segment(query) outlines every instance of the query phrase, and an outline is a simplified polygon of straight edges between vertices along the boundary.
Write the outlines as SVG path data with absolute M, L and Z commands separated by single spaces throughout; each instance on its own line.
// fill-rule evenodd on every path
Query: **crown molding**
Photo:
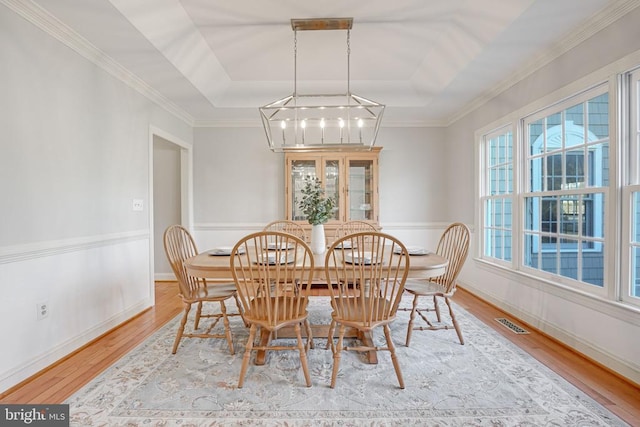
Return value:
M 122 82 L 135 90 L 150 100 L 187 124 L 193 126 L 194 118 L 185 111 L 123 66 L 117 62 L 37 4 L 29 0 L 0 0 L 1 3 L 52 37 L 56 39 Z
M 482 94 L 448 119 L 445 126 L 449 126 L 479 108 L 487 102 L 539 70 L 551 62 L 638 7 L 640 4 L 640 0 L 627 0 L 621 2 L 617 2 L 606 8 L 578 27 L 568 36 L 540 54 L 528 61 L 508 78 Z

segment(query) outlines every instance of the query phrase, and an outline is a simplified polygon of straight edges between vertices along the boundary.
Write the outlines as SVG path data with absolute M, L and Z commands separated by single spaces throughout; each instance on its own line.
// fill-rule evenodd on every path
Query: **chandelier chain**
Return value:
M 347 30 L 347 43 L 346 41 L 347 47 L 347 95 L 348 97 L 351 93 L 350 88 L 350 56 L 351 52 L 350 41 L 350 30 Z
M 294 97 L 297 96 L 297 30 L 294 30 L 294 93 Z

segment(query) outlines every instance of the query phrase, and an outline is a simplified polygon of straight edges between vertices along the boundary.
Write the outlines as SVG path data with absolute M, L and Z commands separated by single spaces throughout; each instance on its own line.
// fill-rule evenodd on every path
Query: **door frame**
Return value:
M 150 276 L 151 280 L 150 289 L 150 298 L 155 302 L 154 283 L 156 279 L 155 274 L 155 253 L 154 204 L 153 198 L 154 188 L 154 137 L 159 137 L 177 146 L 180 150 L 180 185 L 181 199 L 180 204 L 181 220 L 181 224 L 191 231 L 193 223 L 193 145 L 172 134 L 150 124 L 149 129 L 149 206 L 148 210 L 149 216 L 149 244 Z

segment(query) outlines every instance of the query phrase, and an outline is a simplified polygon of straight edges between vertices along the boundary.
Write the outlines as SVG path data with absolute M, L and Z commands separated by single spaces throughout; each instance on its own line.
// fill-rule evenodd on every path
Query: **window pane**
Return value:
M 640 297 L 640 247 L 634 247 L 632 251 L 632 276 L 630 290 L 630 296 Z
M 585 141 L 584 116 L 584 109 L 583 104 L 579 104 L 569 108 L 565 112 L 565 126 L 564 143 L 565 147 L 572 147 L 578 145 L 583 145 Z
M 495 199 L 497 200 L 493 200 L 493 221 L 492 219 L 493 226 L 499 227 L 502 226 L 502 200 L 500 199 Z
M 605 204 L 605 196 L 601 193 L 584 194 L 582 197 L 585 213 L 583 217 L 585 223 L 583 227 L 583 235 L 589 237 L 604 238 L 604 232 Z
M 546 164 L 547 168 L 546 171 L 547 191 L 551 191 L 560 190 L 562 187 L 563 170 L 562 161 L 562 155 L 558 154 L 556 155 L 548 156 Z
M 499 155 L 499 139 L 497 138 L 493 138 L 488 141 L 489 155 L 489 166 L 492 167 L 499 163 L 499 159 L 498 161 Z
M 580 227 L 584 222 L 584 207 L 579 196 L 564 196 L 560 198 L 560 233 L 564 234 L 575 235 L 580 234 Z
M 572 189 L 584 187 L 585 176 L 584 161 L 584 150 L 573 150 L 565 153 L 565 166 L 564 170 L 566 183 L 565 189 Z
M 605 93 L 588 101 L 588 128 L 589 132 L 596 136 L 597 139 L 604 139 L 609 137 L 609 116 L 608 109 L 609 111 L 608 93 Z
M 525 199 L 525 228 L 530 231 L 540 231 L 540 213 L 541 199 L 538 197 L 529 197 Z
M 582 281 L 601 287 L 604 285 L 604 254 L 602 250 L 596 251 L 587 251 L 583 253 Z
M 530 160 L 530 164 L 529 168 L 530 174 L 530 191 L 534 192 L 543 191 L 543 180 L 544 180 L 542 167 L 543 158 L 539 157 Z
M 489 257 L 493 256 L 492 246 L 492 242 L 493 230 L 490 228 L 485 228 L 484 237 L 484 241 L 485 243 L 483 252 L 485 256 L 489 256 Z
M 503 246 L 504 254 L 503 259 L 509 261 L 513 260 L 512 259 L 512 233 L 509 231 L 505 231 L 503 234 L 504 241 Z
M 523 265 L 534 268 L 538 269 L 539 263 L 538 259 L 540 244 L 540 236 L 535 234 L 524 234 L 525 241 L 524 246 L 524 256 Z
M 595 187 L 605 187 L 609 185 L 609 142 L 604 142 L 604 143 L 592 145 L 588 147 L 589 159 L 589 176 L 588 185 Z
M 551 115 L 547 117 L 546 122 L 546 138 L 544 152 L 548 152 L 558 150 L 562 148 L 562 136 L 560 132 L 561 131 L 562 117 L 562 113 L 557 113 Z
M 632 226 L 633 230 L 632 235 L 633 243 L 640 243 L 640 192 L 633 192 L 633 211 Z
M 560 253 L 560 270 L 559 274 L 563 276 L 578 280 L 578 265 L 577 240 L 565 239 L 560 239 L 560 247 L 563 249 Z
M 540 218 L 540 228 L 542 232 L 556 233 L 558 230 L 557 224 L 558 220 L 558 204 L 557 197 L 547 197 L 542 199 L 541 213 Z
M 504 227 L 507 228 L 511 229 L 512 223 L 512 203 L 511 199 L 504 199 L 503 202 L 503 213 Z
M 540 138 L 543 132 L 544 118 L 530 124 L 529 125 L 529 135 L 530 155 L 536 155 L 543 152 L 543 140 L 544 139 Z
M 541 255 L 542 261 L 541 269 L 544 271 L 556 274 L 558 274 L 558 255 L 559 251 L 558 244 L 558 240 L 554 237 L 547 237 L 543 236 L 542 241 L 544 250 Z
M 500 230 L 494 230 L 492 245 L 494 254 L 492 255 L 496 258 L 502 259 L 503 258 L 502 247 L 502 231 Z

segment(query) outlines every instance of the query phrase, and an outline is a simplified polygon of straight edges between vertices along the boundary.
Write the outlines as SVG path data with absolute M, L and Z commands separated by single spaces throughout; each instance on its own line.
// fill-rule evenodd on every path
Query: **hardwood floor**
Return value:
M 177 285 L 173 282 L 156 282 L 156 306 L 148 310 L 40 373 L 0 395 L 0 403 L 61 403 L 81 387 L 103 371 L 170 320 L 180 313 L 182 306 L 177 294 Z M 457 303 L 492 328 L 539 360 L 632 426 L 640 426 L 640 388 L 603 368 L 506 314 L 460 288 L 454 299 Z M 531 334 L 523 335 L 515 334 L 494 320 L 497 317 L 505 317 L 528 330 Z

